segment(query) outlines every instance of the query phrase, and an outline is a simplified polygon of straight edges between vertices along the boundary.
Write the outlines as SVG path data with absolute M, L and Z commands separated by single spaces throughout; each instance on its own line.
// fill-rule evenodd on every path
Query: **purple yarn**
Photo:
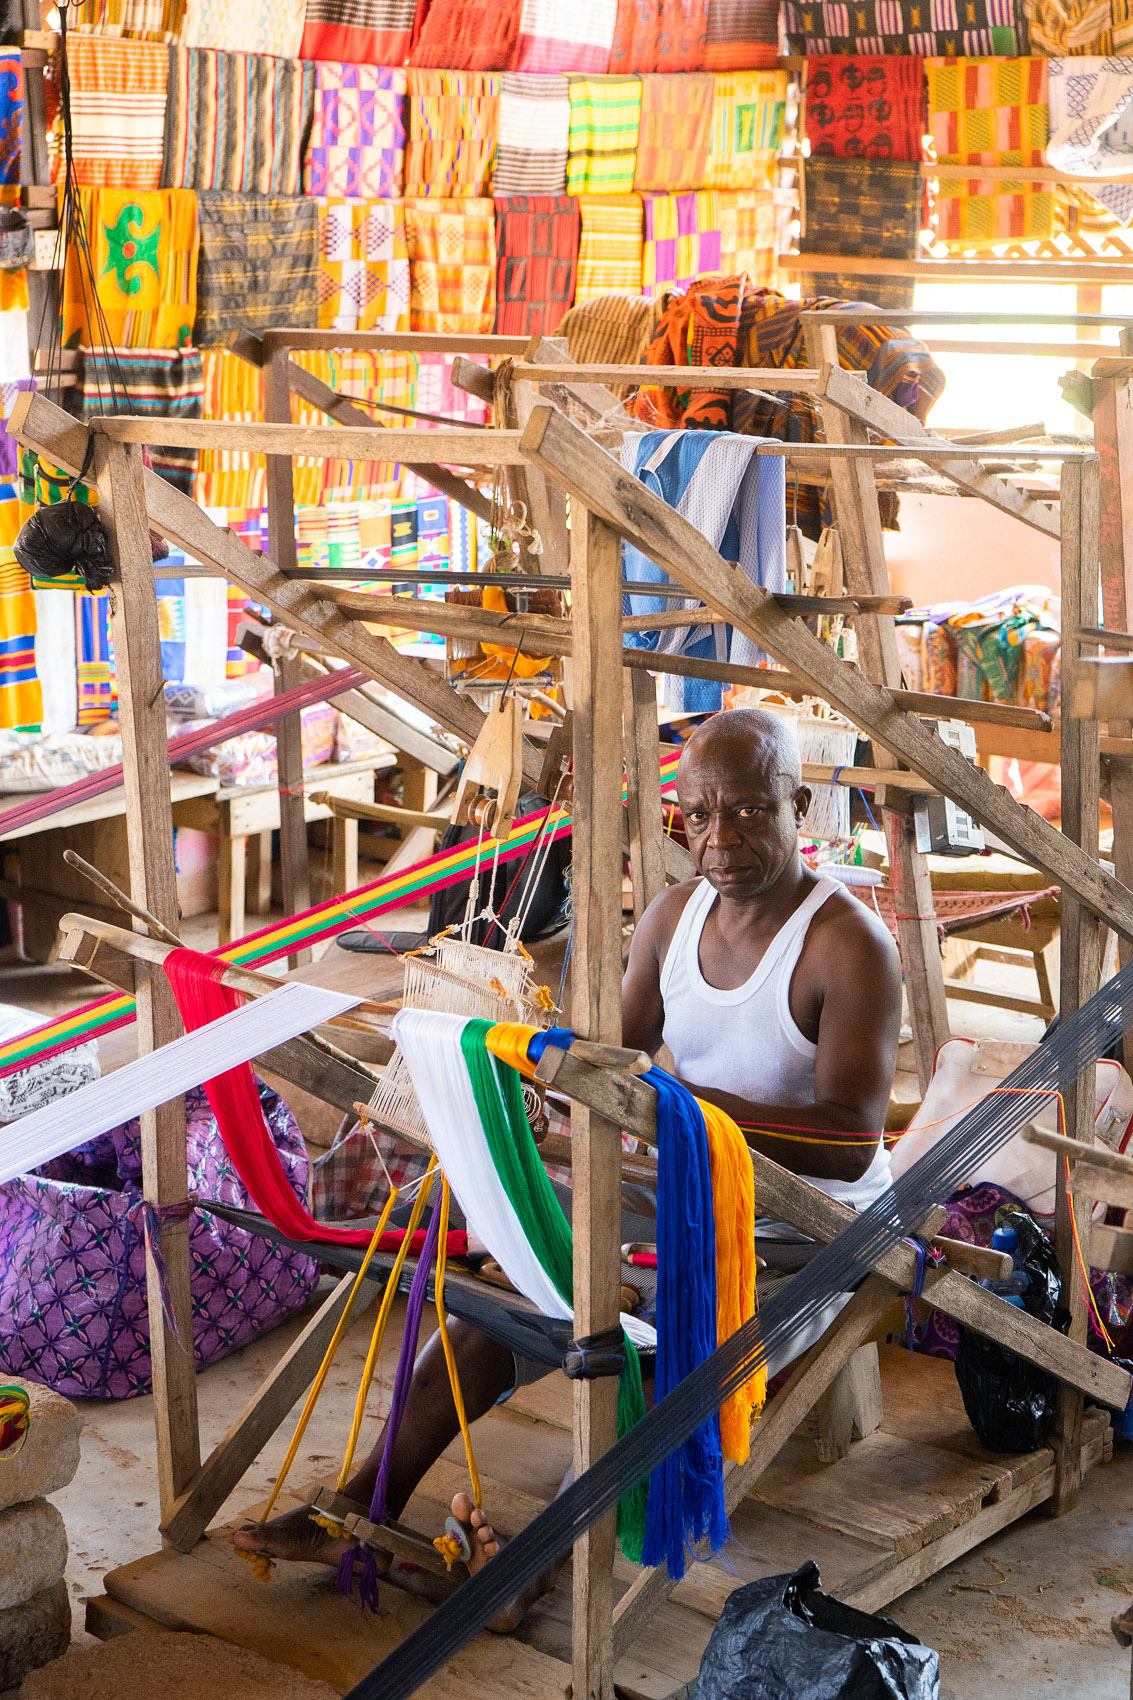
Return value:
M 392 1455 L 404 1413 L 415 1359 L 421 1318 L 437 1244 L 441 1211 L 434 1206 L 408 1297 L 405 1326 L 386 1428 L 382 1457 L 370 1507 L 370 1520 L 375 1523 L 382 1523 L 387 1515 L 388 1480 L 392 1465 Z
M 360 1606 L 363 1610 L 376 1614 L 379 1608 L 378 1571 L 377 1559 L 373 1551 L 361 1542 L 351 1541 L 347 1546 L 337 1569 L 337 1588 L 345 1597 L 352 1597 L 357 1582 Z M 356 1577 L 356 1566 L 360 1562 L 361 1572 Z

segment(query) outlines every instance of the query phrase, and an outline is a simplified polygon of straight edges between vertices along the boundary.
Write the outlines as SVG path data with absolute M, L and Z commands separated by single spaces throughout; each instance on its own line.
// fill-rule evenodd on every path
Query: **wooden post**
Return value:
M 174 932 L 178 926 L 169 765 L 154 572 L 143 488 L 141 450 L 96 438 L 96 469 L 100 517 L 108 535 L 117 577 L 109 593 L 122 734 L 131 896 Z M 184 1105 L 180 1097 L 140 1116 L 145 1202 L 158 1209 L 184 1208 L 184 1219 L 166 1219 L 160 1232 L 177 1334 L 168 1327 L 151 1252 L 147 1248 L 147 1278 L 160 1505 L 164 1520 L 200 1466 L 190 1283 L 188 1183 Z M 160 969 L 136 963 L 138 1053 L 146 1054 L 181 1036 L 182 1027 L 170 986 Z
M 656 683 L 650 674 L 623 668 L 623 704 L 628 830 L 634 919 L 637 923 L 653 899 L 666 889 L 661 793 L 658 755 L 659 747 Z
M 1096 625 L 1099 589 L 1099 461 L 1094 458 L 1064 464 L 1061 483 L 1061 584 L 1063 615 L 1062 674 L 1063 701 L 1072 693 L 1084 646 L 1074 635 L 1078 627 Z M 1062 834 L 1096 858 L 1099 847 L 1099 729 L 1097 720 L 1061 718 Z M 1100 972 L 1100 922 L 1065 888 L 1061 905 L 1061 1014 L 1072 1014 L 1097 990 Z M 1050 1509 L 1059 1516 L 1077 1504 L 1081 1475 L 1082 1394 L 1060 1385 L 1053 1443 L 1056 1475 Z M 1062 1306 L 1070 1312 L 1069 1337 L 1083 1343 L 1086 1338 L 1086 1309 L 1063 1163 L 1059 1165 L 1054 1239 L 1062 1284 Z M 1076 1079 L 1071 1075 L 1060 1083 L 1066 1117 L 1065 1132 L 1072 1138 L 1094 1143 L 1095 1070 L 1088 1068 Z M 1087 1242 L 1091 1200 L 1075 1201 L 1078 1236 L 1083 1247 Z
M 576 510 L 572 536 L 575 646 L 573 737 L 573 961 L 572 1026 L 580 1037 L 618 1045 L 621 1038 L 622 741 L 620 542 L 614 531 L 592 514 Z M 574 1322 L 576 1338 L 600 1332 L 618 1324 L 621 1154 L 618 1126 L 577 1103 L 571 1110 L 574 1187 Z M 576 1700 L 613 1700 L 612 1582 L 615 1551 L 615 1518 L 612 1514 L 594 1526 L 575 1545 L 573 1567 L 573 1693 Z M 617 1380 L 609 1377 L 574 1383 L 574 1466 L 577 1475 L 587 1470 L 616 1440 Z
M 300 913 L 311 906 L 300 713 L 291 713 L 280 718 L 275 725 L 280 813 L 280 852 L 283 912 L 286 917 Z M 290 455 L 267 454 L 267 502 L 269 545 L 273 561 L 283 572 L 298 565 L 295 530 L 293 464 Z M 286 348 L 273 353 L 264 363 L 265 421 L 277 423 L 290 423 L 290 359 Z M 302 661 L 297 658 L 278 660 L 273 667 L 277 695 L 303 682 Z M 310 960 L 310 950 L 304 949 L 288 956 L 290 968 Z

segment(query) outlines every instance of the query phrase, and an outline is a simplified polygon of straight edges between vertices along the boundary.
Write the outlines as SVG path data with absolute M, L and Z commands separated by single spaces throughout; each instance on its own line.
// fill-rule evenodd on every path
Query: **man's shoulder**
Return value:
M 653 899 L 643 914 L 636 930 L 644 942 L 648 942 L 657 948 L 662 956 L 667 948 L 685 907 L 702 882 L 694 878 L 668 886 Z
M 890 931 L 878 915 L 847 888 L 841 886 L 828 896 L 812 922 L 812 930 L 822 933 L 824 949 L 835 945 L 857 950 L 864 948 L 874 955 L 897 958 L 897 947 Z

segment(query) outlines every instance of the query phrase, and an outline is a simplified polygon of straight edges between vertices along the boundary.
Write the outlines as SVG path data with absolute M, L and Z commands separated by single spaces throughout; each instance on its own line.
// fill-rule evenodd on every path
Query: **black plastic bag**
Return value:
M 764 1578 L 736 1590 L 728 1597 L 687 1700 L 939 1700 L 939 1656 L 883 1616 L 862 1613 L 821 1593 L 818 1566 L 808 1561 L 793 1574 Z
M 94 508 L 74 500 L 65 501 L 39 508 L 24 524 L 15 540 L 14 553 L 20 566 L 30 574 L 51 578 L 63 577 L 76 568 L 82 573 L 87 590 L 95 594 L 109 585 L 113 573 L 107 538 Z
M 1057 1383 L 1054 1378 L 1003 1347 L 960 1326 L 955 1369 L 966 1413 L 982 1445 L 989 1451 L 1006 1454 L 1031 1452 L 1045 1444 L 1054 1417 Z M 1005 1216 L 1003 1225 L 1014 1227 L 1019 1235 L 1014 1267 L 1024 1269 L 1030 1280 L 1021 1296 L 1023 1309 L 1037 1319 L 1065 1330 L 1068 1318 L 1058 1310 L 1061 1287 L 1053 1247 L 1036 1222 L 1020 1209 Z

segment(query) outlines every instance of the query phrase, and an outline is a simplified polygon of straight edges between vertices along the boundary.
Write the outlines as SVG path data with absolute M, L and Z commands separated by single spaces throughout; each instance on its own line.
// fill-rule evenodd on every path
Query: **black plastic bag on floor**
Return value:
M 818 1566 L 809 1561 L 792 1574 L 765 1578 L 735 1590 L 724 1605 L 687 1700 L 939 1700 L 939 1656 L 883 1616 L 859 1612 L 822 1593 Z

